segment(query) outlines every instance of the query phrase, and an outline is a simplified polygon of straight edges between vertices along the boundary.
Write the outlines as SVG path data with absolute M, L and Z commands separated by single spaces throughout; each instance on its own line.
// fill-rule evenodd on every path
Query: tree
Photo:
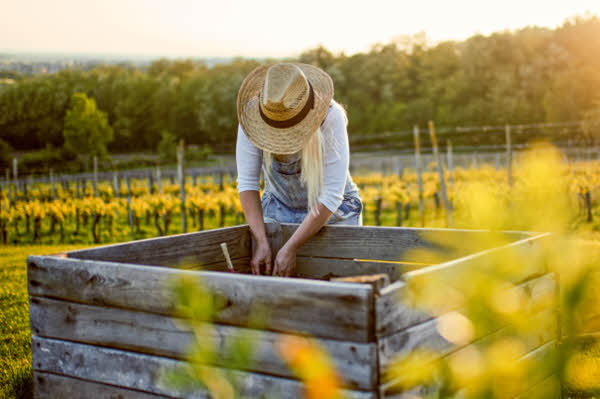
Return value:
M 174 160 L 176 155 L 177 147 L 177 137 L 168 131 L 164 129 L 161 133 L 161 139 L 158 145 L 157 150 L 161 160 L 166 162 Z
M 103 157 L 107 155 L 106 145 L 111 142 L 113 138 L 113 128 L 109 125 L 106 113 L 97 108 L 95 100 L 88 98 L 84 93 L 75 93 L 71 98 L 71 107 L 67 112 L 64 121 L 64 127 L 63 134 L 65 142 L 64 145 L 67 150 L 76 152 L 80 155 L 87 155 L 88 166 L 91 157 L 96 156 Z

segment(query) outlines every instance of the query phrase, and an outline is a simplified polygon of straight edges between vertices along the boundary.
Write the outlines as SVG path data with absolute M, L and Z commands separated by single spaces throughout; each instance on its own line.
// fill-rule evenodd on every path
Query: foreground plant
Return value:
M 411 294 L 407 303 L 437 317 L 437 331 L 452 347 L 443 351 L 423 350 L 399 357 L 388 371 L 388 377 L 397 379 L 402 391 L 427 386 L 416 391 L 421 395 L 468 398 L 511 398 L 522 394 L 526 397 L 558 397 L 561 393 L 561 384 L 584 390 L 597 389 L 600 362 L 597 357 L 582 354 L 579 336 L 591 332 L 595 318 L 588 316 L 598 314 L 598 296 L 594 291 L 599 273 L 596 263 L 600 249 L 573 239 L 567 232 L 573 209 L 569 205 L 568 179 L 570 172 L 562 162 L 559 152 L 549 145 L 538 144 L 523 160 L 516 174 L 514 187 L 473 183 L 464 185 L 455 219 L 458 225 L 483 228 L 499 232 L 494 236 L 487 236 L 476 245 L 486 248 L 496 248 L 506 245 L 502 250 L 492 251 L 480 262 L 475 257 L 468 267 L 452 268 L 451 273 L 410 273 L 407 280 Z M 554 233 L 538 239 L 526 252 L 519 246 L 510 246 L 501 231 L 509 230 Z M 535 274 L 554 276 L 560 290 L 538 285 L 532 287 L 538 292 L 526 292 L 519 285 L 523 283 L 523 276 Z M 472 248 L 473 242 L 439 243 L 458 250 Z M 425 238 L 435 241 L 435 236 Z

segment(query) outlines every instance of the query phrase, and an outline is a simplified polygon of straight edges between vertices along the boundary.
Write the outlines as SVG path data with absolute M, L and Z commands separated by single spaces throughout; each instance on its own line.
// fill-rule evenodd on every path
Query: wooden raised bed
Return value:
M 184 274 L 201 275 L 206 285 L 227 300 L 216 316 L 215 336 L 221 345 L 241 333 L 251 333 L 259 342 L 254 361 L 247 369 L 234 371 L 246 397 L 299 398 L 304 388 L 280 359 L 275 344 L 286 334 L 308 334 L 318 339 L 330 355 L 345 381 L 347 397 L 360 398 L 402 397 L 394 382 L 385 380 L 383 371 L 395 355 L 420 347 L 441 349 L 450 356 L 460 349 L 447 342 L 437 333 L 436 319 L 397 303 L 406 289 L 405 279 L 417 273 L 445 273 L 507 248 L 472 248 L 460 254 L 423 239 L 422 232 L 435 233 L 437 242 L 457 241 L 476 242 L 490 232 L 468 230 L 393 228 L 345 226 L 326 226 L 299 251 L 297 262 L 297 279 L 249 275 L 249 262 L 252 251 L 252 241 L 248 225 L 151 239 L 75 251 L 57 255 L 27 257 L 33 356 L 35 398 L 205 398 L 207 392 L 183 393 L 160 385 L 156 379 L 159 368 L 180 365 L 194 336 L 173 318 L 174 298 L 166 284 L 169 278 Z M 532 303 L 545 292 L 555 289 L 554 277 L 543 270 L 528 270 L 520 277 L 517 288 L 524 291 Z M 269 310 L 269 330 L 254 330 L 248 327 L 248 315 L 254 306 L 266 306 Z M 510 245 L 528 251 L 547 235 L 506 232 Z M 298 225 L 268 225 L 269 238 L 274 251 L 288 239 Z M 555 327 L 540 331 L 539 340 L 532 344 L 530 356 L 542 356 L 553 344 Z M 375 283 L 327 281 L 332 278 L 381 273 L 389 276 Z M 436 265 L 428 265 L 433 259 L 413 259 L 409 250 L 418 247 L 435 250 Z M 237 273 L 228 273 L 219 243 L 226 242 Z M 203 264 L 203 271 L 193 270 Z

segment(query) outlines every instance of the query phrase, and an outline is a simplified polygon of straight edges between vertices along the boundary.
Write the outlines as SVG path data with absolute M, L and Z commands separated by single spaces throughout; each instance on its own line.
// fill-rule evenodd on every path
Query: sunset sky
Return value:
M 356 1 L 318 0 L 290 1 L 262 0 L 212 0 L 208 1 L 192 0 L 61 0 L 45 1 L 20 0 L 3 2 L 0 18 L 0 51 L 72 52 L 180 56 L 292 56 L 321 44 L 335 52 L 344 51 L 348 54 L 367 50 L 376 42 L 387 43 L 396 37 L 425 31 L 429 39 L 433 42 L 449 39 L 463 39 L 475 33 L 489 34 L 494 31 L 519 28 L 529 25 L 555 27 L 562 24 L 567 17 L 588 12 L 600 15 L 600 0 L 572 0 L 568 1 L 516 0 L 493 1 L 471 0 L 442 1 L 424 0 L 417 1 L 383 0 Z

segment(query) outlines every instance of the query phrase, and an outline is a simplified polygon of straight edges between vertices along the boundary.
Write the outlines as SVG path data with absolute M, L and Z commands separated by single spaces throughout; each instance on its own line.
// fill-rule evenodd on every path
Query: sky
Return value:
M 415 0 L 306 0 L 295 2 L 287 0 L 13 0 L 0 0 L 0 51 L 92 53 L 144 55 L 222 57 L 240 56 L 253 57 L 277 57 L 294 56 L 321 44 L 334 53 L 344 52 L 348 55 L 369 50 L 374 43 L 386 43 L 403 36 L 425 32 L 431 43 L 447 40 L 464 39 L 476 33 L 489 34 L 495 31 L 512 30 L 532 25 L 554 28 L 561 25 L 566 18 L 588 12 L 600 15 L 600 0 L 495 0 Z

